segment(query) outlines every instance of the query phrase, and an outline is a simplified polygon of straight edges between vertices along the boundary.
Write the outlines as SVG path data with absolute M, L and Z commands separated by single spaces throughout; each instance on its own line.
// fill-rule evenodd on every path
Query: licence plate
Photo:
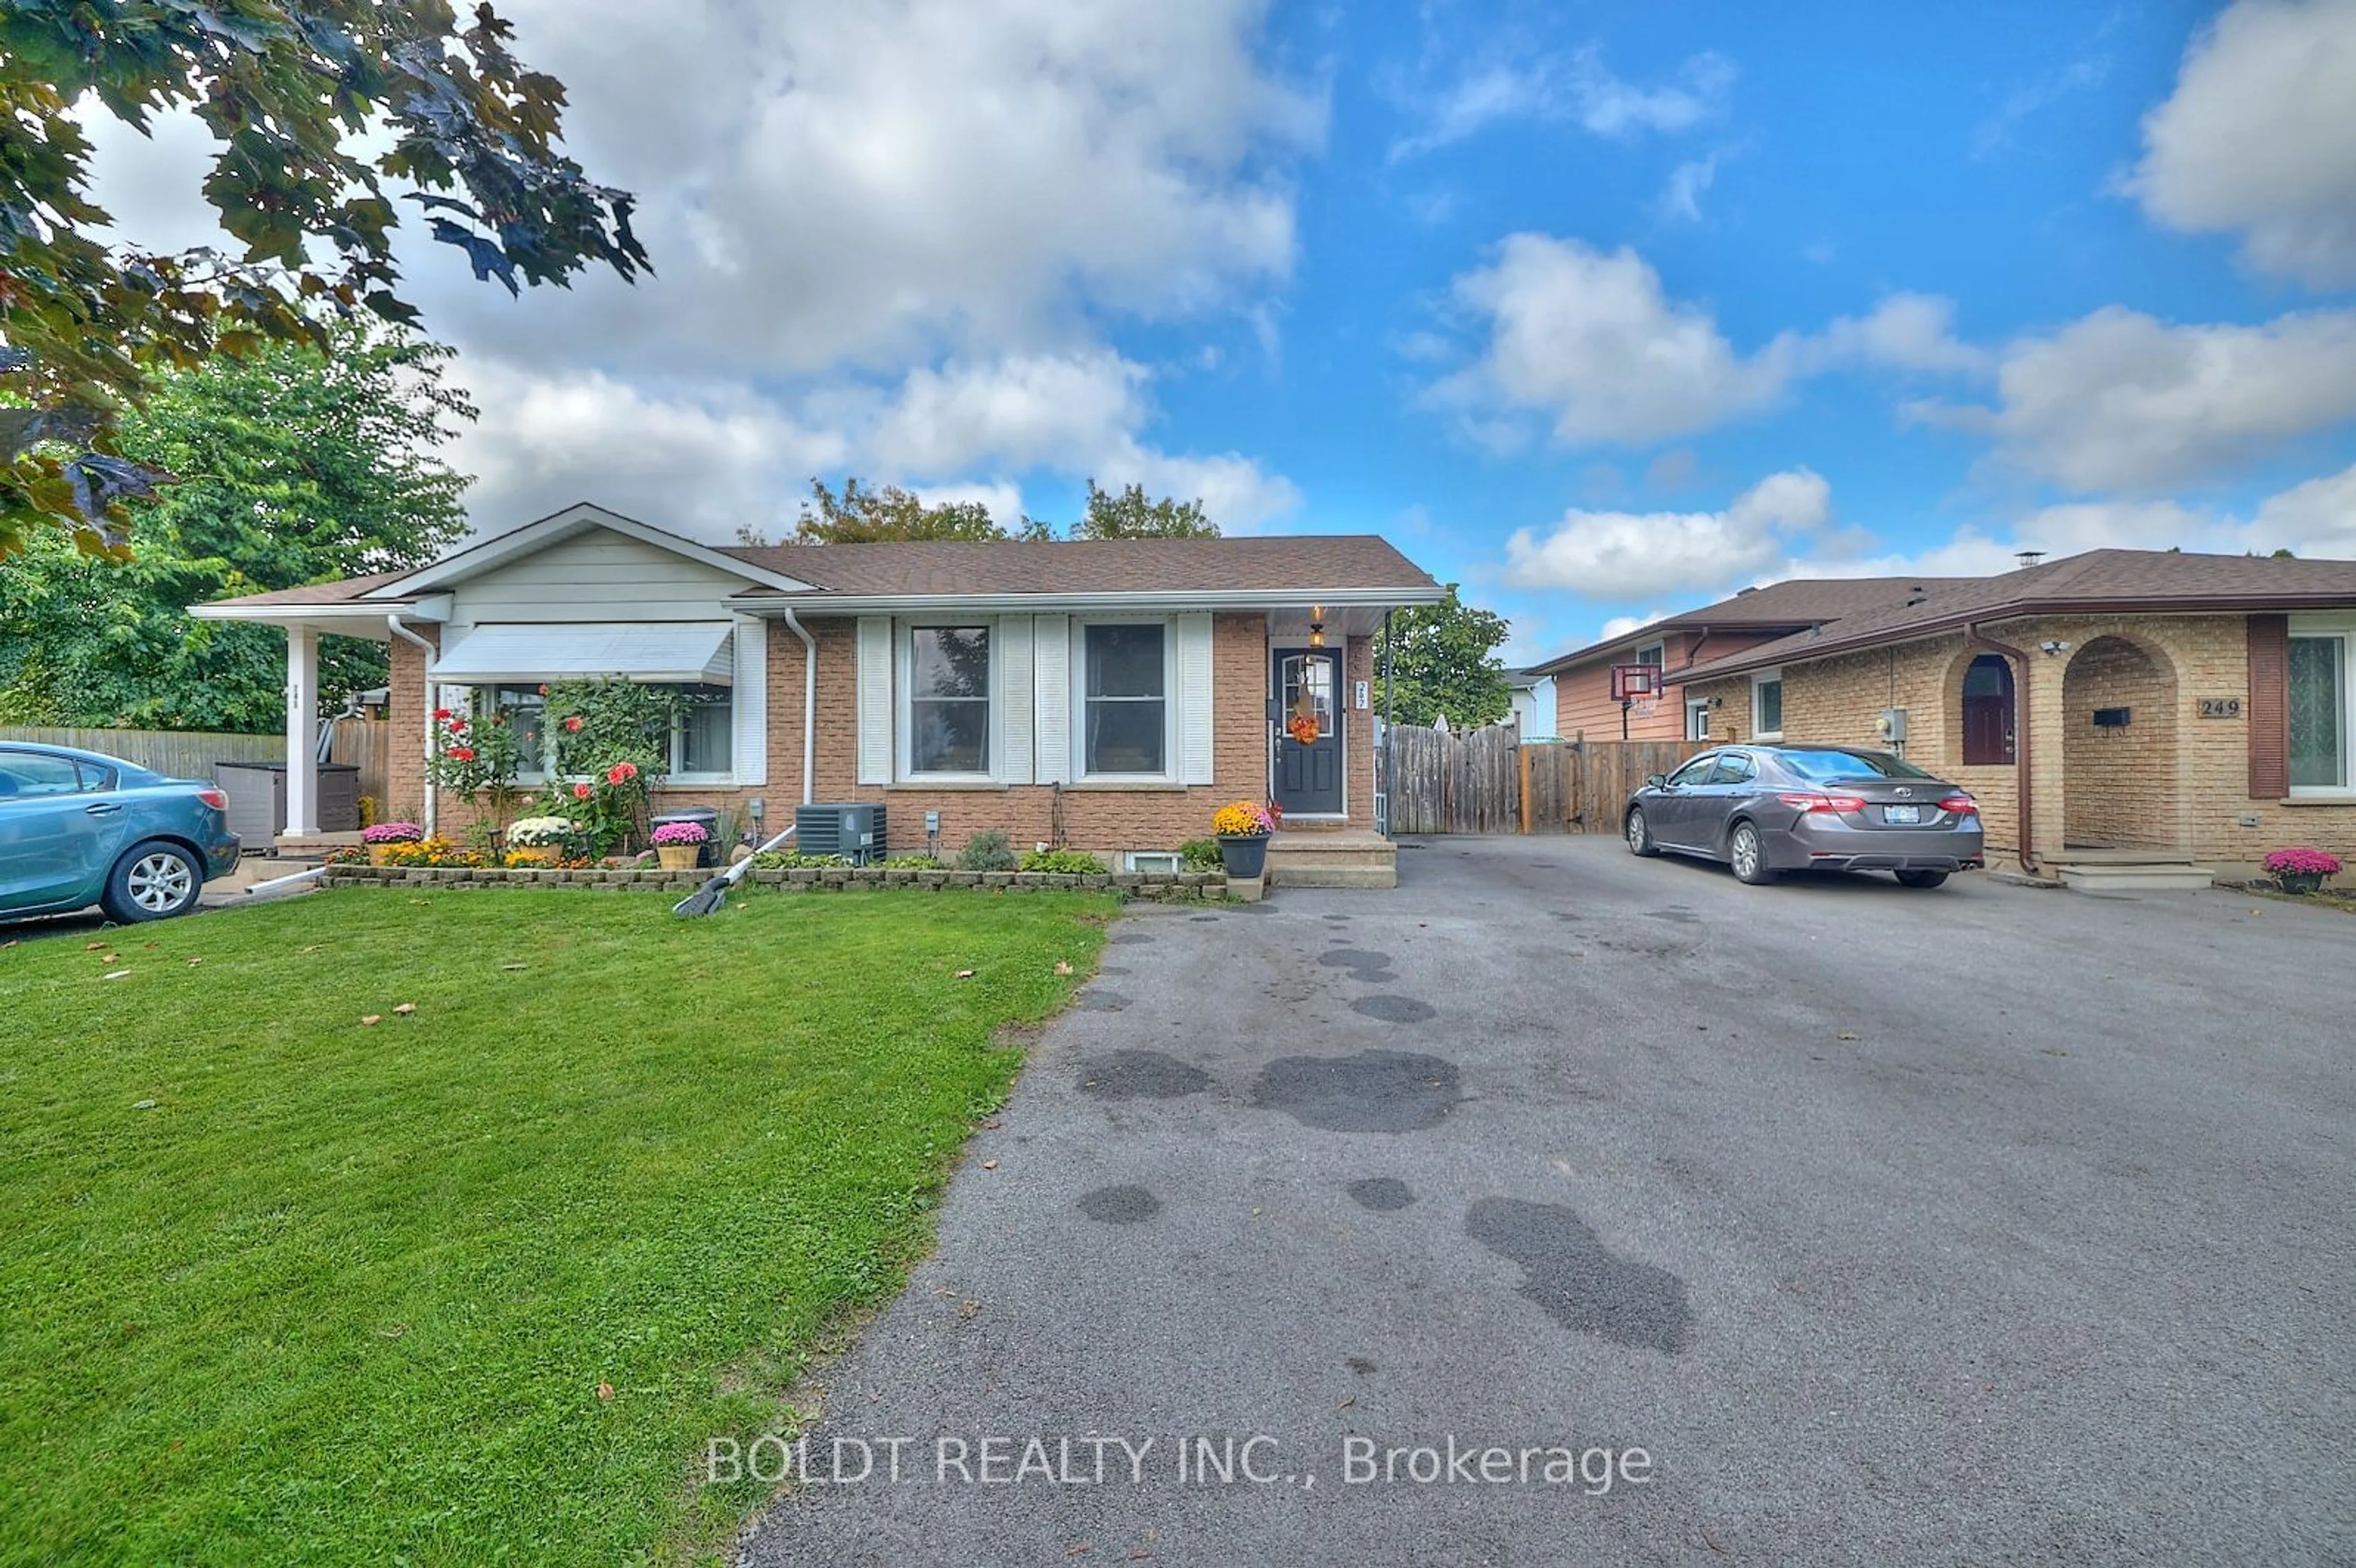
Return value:
M 1883 808 L 1883 816 L 1885 823 L 1892 825 L 1918 825 L 1921 820 L 1921 809 L 1918 805 L 1888 805 Z

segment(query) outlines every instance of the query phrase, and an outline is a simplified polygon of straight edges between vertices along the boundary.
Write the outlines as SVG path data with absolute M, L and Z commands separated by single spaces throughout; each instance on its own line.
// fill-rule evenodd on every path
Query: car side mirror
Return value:
M 1645 783 L 1647 787 L 1657 789 L 1665 786 L 1666 781 L 1664 775 L 1657 773 L 1648 774 Z

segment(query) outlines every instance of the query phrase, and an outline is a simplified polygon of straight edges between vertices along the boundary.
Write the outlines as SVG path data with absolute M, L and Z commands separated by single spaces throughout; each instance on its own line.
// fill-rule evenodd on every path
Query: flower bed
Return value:
M 744 883 L 790 892 L 822 892 L 894 888 L 931 890 L 972 889 L 1001 892 L 1081 889 L 1110 891 L 1142 900 L 1226 897 L 1226 877 L 1217 872 L 1084 874 L 972 871 L 840 866 L 757 869 L 747 873 Z M 608 891 L 644 889 L 686 894 L 704 885 L 704 872 L 639 869 L 338 865 L 329 867 L 323 880 L 333 886 L 487 888 L 524 885 L 561 885 Z

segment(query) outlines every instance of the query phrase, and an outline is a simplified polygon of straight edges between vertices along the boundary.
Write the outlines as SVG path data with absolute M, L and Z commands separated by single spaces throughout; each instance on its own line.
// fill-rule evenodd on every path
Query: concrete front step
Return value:
M 2184 861 L 2164 862 L 2147 860 L 2132 862 L 2066 862 L 2057 868 L 2062 885 L 2072 891 L 2097 894 L 2114 894 L 2201 891 L 2212 885 L 2216 868 Z
M 1394 888 L 1397 884 L 1397 845 L 1380 836 L 1358 830 L 1312 831 L 1291 830 L 1278 833 L 1269 843 L 1266 880 L 1274 887 Z

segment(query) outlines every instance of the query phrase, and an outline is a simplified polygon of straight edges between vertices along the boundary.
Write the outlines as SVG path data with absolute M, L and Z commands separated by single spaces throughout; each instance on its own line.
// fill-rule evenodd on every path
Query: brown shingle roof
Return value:
M 1398 590 L 1421 597 L 1437 594 L 1440 585 L 1377 535 L 1335 535 L 1197 539 L 923 541 L 808 546 L 723 547 L 720 553 L 815 586 L 814 599 L 833 596 L 1078 595 L 1111 592 L 1315 592 L 1333 590 Z M 214 602 L 230 606 L 300 606 L 344 603 L 412 573 L 396 571 Z M 776 590 L 751 586 L 740 597 L 778 597 Z
M 726 554 L 841 595 L 1076 594 L 1155 592 L 1290 592 L 1359 589 L 1435 590 L 1433 580 L 1377 535 L 1339 535 L 1171 539 L 1061 541 L 934 541 L 725 548 Z
M 1750 589 L 1717 603 L 1655 621 L 1622 635 L 1600 641 L 1560 657 L 1531 667 L 1531 674 L 1560 674 L 1618 649 L 1632 648 L 1657 638 L 1663 632 L 1702 628 L 1796 628 L 1815 626 L 1862 612 L 1901 603 L 1919 592 L 1932 592 L 1979 580 L 1908 576 L 1901 577 L 1788 580 Z
M 370 590 L 392 582 L 411 574 L 415 570 L 373 574 L 214 601 L 216 604 L 247 606 L 307 606 L 337 604 L 356 600 Z M 389 606 L 398 601 L 384 601 Z
M 1993 622 L 2029 615 L 2111 611 L 2191 613 L 2356 606 L 2356 560 L 2285 559 L 2102 549 L 2047 564 L 1935 589 L 1920 603 L 1890 605 L 1866 611 L 1695 667 L 1682 678 L 1703 679 L 1953 630 L 1969 623 Z

